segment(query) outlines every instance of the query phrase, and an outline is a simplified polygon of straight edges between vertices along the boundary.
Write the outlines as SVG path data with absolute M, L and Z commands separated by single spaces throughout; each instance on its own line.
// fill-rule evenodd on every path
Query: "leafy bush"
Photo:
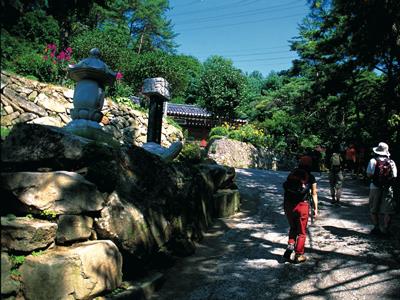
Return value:
M 74 56 L 78 61 L 88 57 L 89 51 L 93 48 L 98 48 L 101 54 L 101 58 L 111 69 L 115 71 L 119 70 L 125 74 L 125 71 L 134 59 L 135 55 L 134 51 L 129 47 L 131 38 L 130 37 L 128 29 L 120 26 L 108 24 L 100 28 L 85 31 L 72 38 L 71 42 L 71 46 L 74 50 Z
M 180 130 L 183 131 L 183 129 L 172 117 L 168 116 L 166 118 L 168 124 L 171 125 Z
M 134 103 L 133 103 L 131 99 L 127 97 L 112 97 L 112 99 L 115 103 L 124 105 L 129 107 L 135 110 L 142 111 L 142 112 L 146 112 L 146 110 L 139 105 Z
M 178 157 L 179 162 L 180 161 L 192 163 L 199 163 L 203 160 L 204 156 L 203 148 L 202 150 L 199 145 L 195 143 L 186 143 L 183 147 L 183 148 Z
M 25 261 L 25 256 L 23 255 L 11 255 L 10 258 L 14 268 L 17 267 L 18 267 L 24 263 Z
M 69 47 L 63 50 L 57 51 L 57 46 L 54 44 L 48 44 L 45 48 L 43 52 L 33 49 L 28 48 L 22 53 L 14 57 L 12 61 L 9 62 L 11 70 L 20 75 L 32 77 L 40 81 L 61 84 L 65 85 L 69 80 L 67 78 L 67 70 L 69 62 L 73 63 L 72 58 L 72 49 Z
M 229 133 L 229 126 L 225 125 L 221 126 L 218 126 L 211 129 L 209 134 L 209 138 L 212 138 L 214 136 L 225 136 L 227 137 Z
M 23 41 L 12 35 L 9 32 L 2 28 L 0 37 L 1 41 L 1 65 L 2 69 L 6 69 L 13 70 L 13 60 L 17 57 L 25 52 L 33 51 L 31 45 L 25 41 Z
M 3 28 L 1 30 L 1 64 L 2 68 L 7 69 L 14 70 L 15 61 L 18 57 L 18 64 L 24 64 L 25 74 L 30 74 L 28 67 L 29 67 L 29 62 L 24 63 L 20 59 L 26 59 L 29 61 L 30 55 L 35 52 L 37 56 L 42 53 L 43 45 L 58 40 L 60 29 L 56 20 L 51 16 L 46 14 L 43 10 L 37 9 L 25 13 L 12 28 L 8 28 L 8 31 Z M 37 64 L 38 62 L 36 56 L 35 58 L 36 62 L 31 66 L 33 68 L 32 75 L 38 68 Z
M 38 54 L 35 50 L 30 52 L 26 52 L 15 58 L 13 68 L 15 72 L 21 75 L 29 76 L 33 76 L 44 82 L 56 82 L 58 77 L 58 69 L 57 65 L 53 63 L 49 60 L 45 60 L 42 54 Z
M 302 139 L 300 144 L 302 148 L 306 149 L 309 148 L 313 149 L 317 146 L 321 144 L 321 141 L 319 137 L 314 135 L 308 135 Z
M 121 81 L 122 80 L 117 80 L 114 85 L 110 90 L 110 96 L 113 97 L 113 96 L 118 97 L 124 97 L 126 98 L 131 96 L 134 95 L 134 92 L 131 86 L 126 83 Z
M 11 130 L 5 127 L 2 127 L 1 125 L 0 129 L 0 133 L 1 139 L 5 139 L 9 134 Z
M 40 9 L 36 9 L 25 13 L 20 19 L 16 26 L 14 26 L 13 31 L 23 39 L 28 41 L 34 44 L 33 47 L 40 47 L 40 45 L 46 44 L 58 40 L 59 36 L 60 28 L 57 21 L 50 15 L 47 15 L 45 11 Z
M 263 130 L 258 128 L 251 124 L 244 125 L 237 128 L 229 126 L 228 124 L 224 124 L 223 126 L 215 127 L 211 129 L 209 136 L 209 140 L 222 137 L 226 137 L 235 140 L 253 144 L 253 145 L 263 147 L 268 146 L 269 137 L 265 135 Z

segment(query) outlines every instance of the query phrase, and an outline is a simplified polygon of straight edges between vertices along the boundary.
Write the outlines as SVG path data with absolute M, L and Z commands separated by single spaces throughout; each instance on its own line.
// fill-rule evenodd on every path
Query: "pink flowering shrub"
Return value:
M 67 74 L 68 64 L 71 63 L 73 64 L 72 59 L 72 48 L 68 47 L 58 52 L 56 44 L 48 44 L 45 49 L 43 59 L 50 62 L 56 66 L 56 83 L 64 83 L 67 79 Z
M 54 65 L 55 64 L 59 64 L 68 63 L 71 59 L 72 52 L 72 48 L 69 47 L 57 53 L 57 46 L 54 44 L 48 44 L 45 49 L 45 54 L 43 58 L 46 59 L 44 60 L 51 59 Z
M 116 81 L 114 85 L 110 90 L 110 94 L 113 96 L 118 97 L 128 97 L 133 95 L 134 93 L 132 89 L 127 83 L 123 81 L 123 75 L 121 72 L 117 72 L 116 75 Z
M 69 47 L 58 52 L 56 44 L 47 44 L 43 51 L 39 52 L 33 50 L 27 51 L 16 56 L 13 62 L 13 69 L 16 73 L 27 76 L 32 76 L 36 78 L 40 81 L 60 84 L 64 85 L 68 83 L 67 72 L 68 64 L 73 64 L 72 57 L 72 48 Z
M 121 80 L 123 78 L 123 74 L 121 72 L 117 72 L 116 76 L 116 80 Z

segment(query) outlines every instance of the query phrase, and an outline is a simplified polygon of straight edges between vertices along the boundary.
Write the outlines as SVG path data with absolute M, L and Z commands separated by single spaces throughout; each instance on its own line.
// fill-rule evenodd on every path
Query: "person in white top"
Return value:
M 381 142 L 378 146 L 373 148 L 373 152 L 377 155 L 369 161 L 366 172 L 371 181 L 370 185 L 369 202 L 371 220 L 374 226 L 370 234 L 388 236 L 390 235 L 389 228 L 392 216 L 396 210 L 393 194 L 393 184 L 394 180 L 397 176 L 397 168 L 395 162 L 390 159 L 389 146 L 385 143 Z M 383 227 L 380 226 L 380 214 L 383 215 Z

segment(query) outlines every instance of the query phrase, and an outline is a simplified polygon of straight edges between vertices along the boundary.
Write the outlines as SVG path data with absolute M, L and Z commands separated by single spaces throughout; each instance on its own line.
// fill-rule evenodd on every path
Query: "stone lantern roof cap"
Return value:
M 68 70 L 69 77 L 75 81 L 79 81 L 85 79 L 91 79 L 96 81 L 104 85 L 113 85 L 115 81 L 116 77 L 116 72 L 112 71 L 100 58 L 100 52 L 98 48 L 94 48 L 90 50 L 90 57 L 84 59 L 74 65 L 69 65 Z

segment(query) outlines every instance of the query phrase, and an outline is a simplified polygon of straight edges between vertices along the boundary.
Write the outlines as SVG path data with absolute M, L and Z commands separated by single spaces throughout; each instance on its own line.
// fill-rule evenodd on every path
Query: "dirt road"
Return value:
M 181 260 L 172 268 L 167 270 L 165 284 L 151 299 L 189 300 L 212 299 L 255 299 L 400 299 L 400 230 L 396 232 L 397 236 L 391 240 L 372 237 L 368 234 L 371 229 L 368 217 L 368 188 L 357 180 L 345 179 L 342 207 L 331 206 L 330 201 L 327 175 L 317 176 L 320 205 L 320 216 L 308 229 L 306 253 L 309 259 L 306 263 L 296 265 L 282 261 L 282 255 L 286 247 L 288 226 L 282 208 L 282 184 L 288 173 L 249 169 L 237 171 L 237 179 L 242 199 L 242 205 L 240 213 L 228 219 L 219 220 L 199 245 L 194 255 Z

